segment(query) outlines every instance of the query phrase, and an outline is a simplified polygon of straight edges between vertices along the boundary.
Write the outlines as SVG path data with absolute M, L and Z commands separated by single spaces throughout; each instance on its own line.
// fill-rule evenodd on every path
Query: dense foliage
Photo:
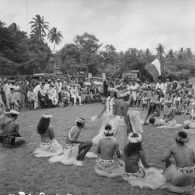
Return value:
M 130 48 L 125 51 L 119 51 L 112 45 L 104 45 L 92 34 L 85 33 L 81 35 L 76 36 L 72 43 L 65 44 L 63 48 L 56 52 L 55 51 L 55 45 L 60 43 L 63 37 L 60 31 L 58 31 L 56 27 L 49 29 L 49 24 L 41 15 L 36 15 L 30 23 L 31 27 L 31 33 L 28 37 L 26 32 L 20 30 L 18 26 L 14 23 L 8 26 L 0 20 L 0 75 L 32 74 L 39 72 L 53 72 L 53 66 L 57 64 L 60 66 L 60 70 L 65 74 L 75 75 L 79 71 L 89 72 L 95 75 L 99 75 L 104 72 L 110 77 L 120 77 L 123 71 L 133 70 L 135 69 L 140 71 L 140 78 L 145 79 L 151 77 L 145 69 L 145 65 L 151 63 L 155 58 L 159 59 L 162 65 L 162 70 L 165 75 L 171 77 L 177 75 L 188 76 L 191 74 L 195 74 L 195 58 L 190 48 L 182 48 L 177 51 L 170 50 L 166 52 L 163 45 L 159 44 L 156 49 L 156 54 L 154 55 L 149 49 L 143 50 L 139 50 L 135 48 Z M 54 43 L 53 54 L 45 39 L 47 37 L 49 42 Z

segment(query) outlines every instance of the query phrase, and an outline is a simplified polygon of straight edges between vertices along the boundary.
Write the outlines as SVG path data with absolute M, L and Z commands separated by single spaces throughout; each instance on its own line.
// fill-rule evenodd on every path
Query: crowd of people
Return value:
M 39 79 L 17 80 L 10 80 L 6 78 L 4 79 L 0 79 L 0 102 L 4 107 L 7 110 L 13 109 L 18 110 L 25 108 L 31 108 L 36 109 L 41 108 L 64 107 L 70 105 L 77 105 L 77 102 L 80 106 L 85 103 L 101 102 L 102 86 L 98 85 L 94 85 L 93 83 L 80 84 L 74 80 L 65 81 L 64 79 Z
M 80 141 L 80 135 L 85 128 L 85 118 L 76 118 L 76 126 L 73 126 L 68 133 L 64 147 L 61 146 L 55 138 L 54 130 L 50 123 L 52 116 L 47 114 L 42 115 L 37 127 L 37 131 L 41 138 L 41 144 L 35 151 L 35 157 L 49 157 L 49 163 L 61 163 L 65 165 L 70 165 L 83 166 L 86 158 L 97 158 L 94 168 L 95 173 L 100 176 L 109 177 L 121 177 L 132 186 L 146 187 L 153 189 L 167 189 L 173 192 L 184 194 L 183 193 L 195 192 L 195 155 L 194 151 L 188 144 L 188 132 L 195 131 L 195 96 L 193 86 L 188 80 L 178 82 L 176 81 L 171 82 L 168 80 L 164 82 L 159 81 L 155 83 L 119 80 L 110 82 L 105 80 L 101 87 L 90 84 L 89 97 L 93 99 L 97 94 L 105 98 L 105 106 L 101 113 L 91 117 L 92 122 L 103 116 L 103 120 L 98 134 L 89 141 Z M 66 100 L 68 105 L 72 101 L 72 105 L 76 105 L 78 99 L 80 106 L 82 102 L 83 89 L 87 89 L 85 85 L 71 84 L 58 79 L 56 81 L 52 80 L 43 80 L 32 87 L 29 81 L 25 84 L 29 86 L 27 93 L 28 102 L 31 98 L 34 103 L 35 108 L 39 107 L 44 108 L 61 105 L 63 102 L 63 89 L 69 94 Z M 16 121 L 19 113 L 12 108 L 12 104 L 18 108 L 20 104 L 19 100 L 10 101 L 10 97 L 14 94 L 20 93 L 22 99 L 23 89 L 18 83 L 12 84 L 8 81 L 3 81 L 1 87 L 1 98 L 0 139 L 0 143 L 16 146 L 26 143 L 19 133 L 19 126 Z M 143 129 L 143 125 L 153 125 L 159 128 L 177 128 L 183 126 L 183 130 L 179 131 L 175 139 L 176 144 L 168 150 L 166 155 L 161 160 L 165 162 L 166 170 L 164 172 L 145 160 L 145 154 L 142 145 Z M 180 114 L 189 115 L 189 119 L 182 124 L 178 123 L 175 116 Z M 141 120 L 140 111 L 146 109 L 147 113 L 145 119 Z M 96 148 L 96 153 L 91 151 L 92 146 Z M 4 108 L 12 110 L 4 113 Z M 91 89 L 97 89 L 94 94 Z

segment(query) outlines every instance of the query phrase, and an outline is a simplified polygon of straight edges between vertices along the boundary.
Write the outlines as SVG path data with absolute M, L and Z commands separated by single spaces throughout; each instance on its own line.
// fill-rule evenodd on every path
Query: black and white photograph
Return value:
M 0 0 L 0 195 L 176 195 L 195 195 L 195 0 Z

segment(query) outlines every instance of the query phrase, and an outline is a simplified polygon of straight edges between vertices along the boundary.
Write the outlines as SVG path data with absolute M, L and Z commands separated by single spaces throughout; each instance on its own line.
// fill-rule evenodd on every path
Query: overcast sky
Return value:
M 22 30 L 30 32 L 30 26 L 26 24 L 37 14 L 44 16 L 46 21 L 50 22 L 50 28 L 57 27 L 61 32 L 64 38 L 61 44 L 56 49 L 60 49 L 64 44 L 73 42 L 74 37 L 78 34 L 82 34 L 86 32 L 93 34 L 105 45 L 108 44 L 112 44 L 119 50 L 125 50 L 129 48 L 133 48 L 144 49 L 148 48 L 154 51 L 159 42 L 167 49 L 172 49 L 176 50 L 182 47 L 186 48 L 189 47 L 195 52 L 195 0 L 0 0 L 0 19 L 8 24 L 15 22 L 19 25 Z

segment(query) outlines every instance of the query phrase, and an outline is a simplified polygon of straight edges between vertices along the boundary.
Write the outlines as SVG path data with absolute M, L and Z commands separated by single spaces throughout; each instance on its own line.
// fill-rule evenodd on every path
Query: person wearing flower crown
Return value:
M 150 166 L 153 164 L 148 164 L 145 159 L 145 155 L 143 150 L 142 147 L 142 138 L 141 134 L 131 132 L 128 137 L 128 141 L 129 141 L 124 151 L 125 157 L 125 172 L 122 177 L 126 181 L 131 185 L 134 186 L 138 186 L 142 188 L 146 188 L 157 189 L 164 185 L 165 183 L 165 179 L 162 173 L 163 171 Z
M 113 119 L 110 120 L 110 122 L 114 131 L 113 135 L 117 140 L 119 144 L 119 149 L 122 154 L 127 143 L 127 136 L 130 131 L 131 127 L 128 114 L 127 115 L 128 109 L 128 104 L 127 102 L 129 98 L 129 92 L 125 92 L 127 93 L 122 93 L 116 101 L 115 106 Z
M 80 135 L 85 126 L 85 122 L 86 122 L 84 118 L 76 118 L 76 126 L 73 126 L 69 132 L 67 137 L 66 140 L 66 144 L 64 149 L 64 153 L 62 155 L 51 158 L 48 160 L 52 163 L 57 162 L 59 162 L 65 165 L 71 165 L 73 164 L 77 166 L 83 166 L 83 162 L 85 158 L 86 155 L 91 148 L 92 146 L 92 142 L 90 141 L 82 141 L 78 140 L 78 139 Z
M 119 144 L 116 139 L 113 135 L 114 132 L 111 125 L 110 124 L 106 124 L 104 128 L 104 134 L 105 136 L 100 139 L 99 146 L 98 145 L 97 151 L 99 158 L 96 163 L 94 169 L 96 174 L 102 176 L 109 177 L 109 178 L 113 177 L 122 176 L 123 172 L 124 172 L 124 168 L 120 163 L 119 159 L 121 156 L 119 149 Z
M 62 153 L 63 152 L 63 148 L 62 147 L 57 141 L 55 138 L 55 136 L 53 128 L 51 125 L 51 121 L 52 115 L 45 114 L 43 115 L 42 115 L 40 119 L 37 127 L 37 131 L 38 133 L 41 137 L 41 142 L 39 148 L 37 148 L 34 152 L 36 157 L 49 157 L 58 155 Z
M 162 162 L 166 162 L 166 167 L 165 176 L 167 183 L 164 187 L 170 191 L 177 193 L 186 194 L 195 190 L 195 154 L 193 149 L 188 146 L 188 134 L 183 131 L 181 131 L 177 133 L 175 140 L 176 141 L 176 145 L 172 146 L 168 151 L 166 155 L 163 157 Z
M 3 114 L 3 117 L 1 121 L 0 122 L 0 141 L 4 146 L 13 147 L 17 147 L 23 145 L 25 142 L 25 138 L 22 137 L 19 132 L 19 125 L 17 121 L 16 121 L 18 118 L 19 112 L 18 112 L 14 110 L 10 110 L 10 111 Z
M 95 119 L 98 118 L 100 118 L 103 113 L 104 113 L 103 118 L 103 123 L 99 131 L 99 132 L 92 140 L 93 145 L 98 145 L 99 141 L 103 136 L 104 138 L 104 128 L 107 123 L 110 123 L 110 120 L 113 119 L 114 115 L 115 104 L 117 96 L 117 90 L 114 88 L 109 88 L 109 95 L 106 100 L 104 108 L 101 113 L 97 116 L 91 117 Z

